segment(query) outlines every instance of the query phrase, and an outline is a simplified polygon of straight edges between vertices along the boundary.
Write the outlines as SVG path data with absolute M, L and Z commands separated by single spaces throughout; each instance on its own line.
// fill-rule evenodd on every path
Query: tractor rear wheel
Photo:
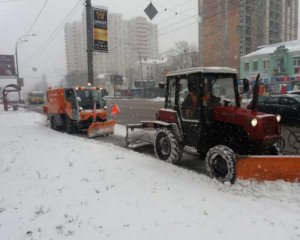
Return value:
M 207 171 L 212 178 L 216 178 L 217 180 L 221 182 L 226 182 L 228 181 L 234 184 L 236 172 L 236 157 L 233 151 L 233 150 L 226 146 L 220 145 L 219 145 L 212 148 L 207 152 L 205 160 Z
M 154 150 L 157 157 L 158 158 L 167 162 L 175 164 L 179 162 L 181 160 L 183 151 L 183 147 L 182 146 L 172 131 L 166 128 L 162 128 L 157 131 L 155 138 L 154 145 Z

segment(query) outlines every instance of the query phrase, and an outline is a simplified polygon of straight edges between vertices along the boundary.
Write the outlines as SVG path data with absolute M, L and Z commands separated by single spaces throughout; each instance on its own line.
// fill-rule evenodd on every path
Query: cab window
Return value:
M 169 83 L 168 94 L 168 99 L 166 104 L 168 108 L 174 108 L 175 106 L 175 100 L 176 84 L 176 79 L 170 79 Z

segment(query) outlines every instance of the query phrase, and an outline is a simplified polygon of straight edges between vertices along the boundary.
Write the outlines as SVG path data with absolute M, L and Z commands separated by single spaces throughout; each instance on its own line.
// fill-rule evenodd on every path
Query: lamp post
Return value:
M 36 36 L 36 34 L 28 34 L 24 35 L 18 38 L 18 39 L 15 45 L 15 49 L 16 65 L 16 71 L 17 85 L 21 88 L 19 81 L 19 73 L 18 58 L 18 45 L 23 42 L 28 42 L 28 40 L 23 38 L 26 38 L 24 37 Z

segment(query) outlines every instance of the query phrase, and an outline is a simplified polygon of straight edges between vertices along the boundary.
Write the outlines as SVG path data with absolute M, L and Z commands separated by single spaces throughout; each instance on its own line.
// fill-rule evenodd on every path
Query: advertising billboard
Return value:
M 123 85 L 123 76 L 121 75 L 110 75 L 110 83 L 112 84 L 119 85 Z
M 108 13 L 107 9 L 93 8 L 93 50 L 96 51 L 104 52 L 108 52 L 108 18 Z
M 16 72 L 15 64 L 14 55 L 0 55 L 0 78 L 15 78 Z

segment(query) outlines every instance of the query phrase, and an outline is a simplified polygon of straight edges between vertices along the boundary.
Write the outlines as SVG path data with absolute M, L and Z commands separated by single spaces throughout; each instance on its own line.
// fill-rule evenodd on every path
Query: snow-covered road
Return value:
M 0 239 L 54 239 L 117 239 L 264 239 L 300 239 L 300 184 L 287 183 L 280 181 L 259 183 L 239 180 L 235 185 L 222 184 L 203 175 L 168 164 L 155 158 L 110 144 L 81 138 L 52 130 L 48 127 L 44 116 L 31 112 L 4 112 L 0 109 Z M 124 136 L 124 128 L 117 126 L 116 134 Z

